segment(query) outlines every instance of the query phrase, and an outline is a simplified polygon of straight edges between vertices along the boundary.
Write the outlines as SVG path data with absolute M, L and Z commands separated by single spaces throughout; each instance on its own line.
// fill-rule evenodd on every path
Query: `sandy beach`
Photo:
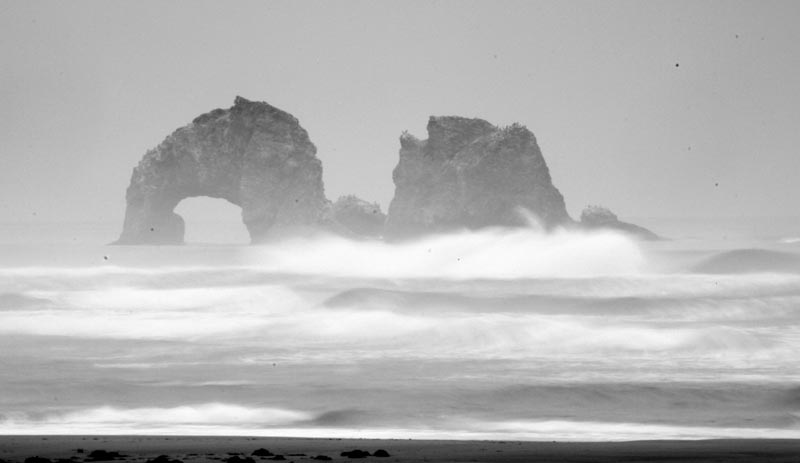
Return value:
M 78 436 L 0 436 L 0 461 L 23 463 L 27 458 L 37 456 L 56 461 L 60 459 L 77 462 L 88 461 L 110 461 L 101 456 L 92 458 L 92 452 L 99 450 L 120 455 L 115 461 L 145 462 L 161 455 L 187 463 L 196 462 L 238 461 L 250 456 L 255 461 L 329 461 L 319 456 L 329 457 L 333 461 L 352 460 L 341 453 L 360 449 L 373 454 L 382 449 L 388 453 L 388 457 L 368 456 L 366 460 L 393 462 L 639 462 L 666 461 L 715 462 L 800 462 L 800 440 L 722 440 L 676 441 L 587 442 L 451 441 L 283 438 L 246 437 Z M 267 449 L 273 456 L 252 456 L 257 449 Z

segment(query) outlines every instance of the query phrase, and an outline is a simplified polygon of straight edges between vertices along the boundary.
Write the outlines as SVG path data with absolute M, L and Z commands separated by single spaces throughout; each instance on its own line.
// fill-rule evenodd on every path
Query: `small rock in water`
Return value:
M 371 456 L 371 455 L 368 451 L 364 451 L 359 449 L 355 449 L 351 451 L 342 452 L 340 455 L 348 458 L 355 459 L 360 459 L 365 458 Z
M 313 458 L 315 460 L 328 461 L 332 460 L 332 458 L 328 456 L 324 455 L 318 455 Z
M 379 449 L 375 451 L 372 456 L 377 457 L 385 458 L 386 457 L 390 457 L 390 455 L 386 450 L 382 449 Z
M 264 457 L 273 456 L 274 454 L 268 450 L 263 448 L 258 448 L 260 449 L 257 449 L 250 454 L 253 456 L 260 456 Z
M 271 458 L 271 460 L 280 461 L 286 460 L 284 459 L 286 458 L 282 455 L 275 455 L 275 456 Z

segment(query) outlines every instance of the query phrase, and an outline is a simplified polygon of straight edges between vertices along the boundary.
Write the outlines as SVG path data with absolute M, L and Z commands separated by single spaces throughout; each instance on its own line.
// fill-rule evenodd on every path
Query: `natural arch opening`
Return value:
M 249 233 L 242 220 L 242 211 L 240 207 L 224 199 L 203 196 L 185 198 L 175 207 L 174 212 L 183 218 L 185 226 L 184 241 L 188 244 L 249 244 L 251 240 Z

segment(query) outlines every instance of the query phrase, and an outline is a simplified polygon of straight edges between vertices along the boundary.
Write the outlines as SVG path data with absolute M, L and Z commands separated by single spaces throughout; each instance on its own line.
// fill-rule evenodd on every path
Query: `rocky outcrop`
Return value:
M 533 214 L 548 228 L 571 222 L 566 210 L 563 197 L 553 184 L 549 171 L 533 133 L 523 126 L 516 124 L 506 128 L 499 128 L 483 120 L 458 117 L 430 117 L 427 127 L 428 140 L 420 140 L 407 133 L 401 135 L 400 161 L 393 172 L 395 194 L 388 211 L 385 234 L 389 237 L 398 238 L 462 228 L 472 229 L 493 226 L 528 226 L 523 209 Z
M 127 205 L 123 230 L 117 244 L 177 244 L 183 242 L 184 222 L 173 210 L 186 197 L 207 196 L 224 199 L 241 207 L 243 220 L 253 241 L 259 241 L 274 231 L 317 226 L 329 205 L 324 195 L 321 164 L 316 155 L 316 149 L 295 117 L 264 102 L 253 102 L 237 96 L 230 109 L 217 109 L 196 118 L 188 125 L 175 131 L 153 150 L 147 152 L 133 172 L 126 196 Z
M 662 238 L 646 228 L 618 220 L 617 216 L 607 208 L 600 206 L 588 206 L 581 212 L 580 223 L 581 228 L 588 229 L 608 229 L 620 231 L 645 240 L 661 240 Z
M 347 195 L 339 198 L 332 206 L 333 220 L 345 228 L 354 235 L 360 237 L 378 237 L 382 235 L 386 215 L 382 212 L 378 203 L 370 203 L 359 198 L 353 195 Z

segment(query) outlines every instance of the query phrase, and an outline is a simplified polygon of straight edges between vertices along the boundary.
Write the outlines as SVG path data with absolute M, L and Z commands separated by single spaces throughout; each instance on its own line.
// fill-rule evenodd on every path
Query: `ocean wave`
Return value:
M 124 408 L 107 406 L 46 415 L 38 420 L 26 414 L 9 414 L 0 418 L 0 434 L 28 434 L 33 433 L 50 434 L 56 432 L 62 434 L 89 434 L 160 433 L 173 434 L 184 430 L 211 431 L 222 428 L 234 429 L 241 428 L 269 428 L 307 422 L 314 418 L 313 414 L 301 411 L 278 408 L 252 407 L 223 403 L 205 403 L 164 408 L 160 407 Z
M 305 304 L 293 291 L 279 286 L 263 286 L 239 288 L 204 288 L 157 290 L 125 287 L 96 290 L 64 291 L 32 291 L 34 298 L 49 300 L 52 306 L 41 308 L 20 307 L 15 310 L 0 311 L 0 333 L 98 338 L 147 339 L 179 339 L 186 340 L 206 336 L 222 336 L 256 331 L 275 322 L 284 313 Z
M 325 307 L 333 309 L 370 310 L 386 310 L 403 313 L 507 313 L 553 315 L 569 315 L 593 317 L 602 316 L 613 316 L 646 321 L 700 321 L 755 320 L 783 318 L 794 319 L 800 312 L 800 284 L 795 290 L 785 295 L 769 295 L 731 296 L 725 293 L 691 297 L 676 295 L 588 297 L 578 295 L 498 294 L 471 294 L 467 292 L 409 291 L 375 288 L 358 288 L 341 291 L 322 302 Z
M 700 273 L 721 274 L 744 273 L 800 273 L 800 256 L 794 253 L 774 251 L 762 249 L 739 249 L 725 252 L 715 255 L 694 266 L 693 271 Z
M 377 278 L 507 279 L 511 278 L 582 277 L 637 274 L 643 271 L 645 259 L 636 241 L 622 234 L 611 232 L 586 232 L 561 230 L 549 234 L 532 228 L 515 229 L 493 229 L 433 236 L 407 242 L 393 243 L 374 241 L 356 241 L 334 236 L 319 236 L 308 239 L 293 239 L 258 247 L 252 260 L 253 265 L 272 271 L 316 275 Z

